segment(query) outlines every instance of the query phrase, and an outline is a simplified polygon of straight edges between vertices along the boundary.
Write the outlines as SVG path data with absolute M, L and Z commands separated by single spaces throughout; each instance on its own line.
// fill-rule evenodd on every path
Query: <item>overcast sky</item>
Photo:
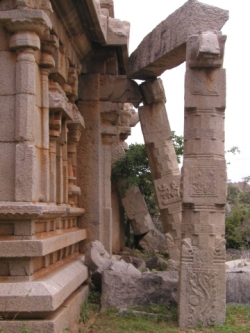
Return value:
M 250 86 L 249 82 L 250 74 L 249 64 L 250 44 L 249 34 L 250 32 L 250 1 L 244 0 L 205 0 L 204 3 L 229 10 L 229 19 L 222 29 L 223 34 L 227 35 L 227 39 L 225 52 L 224 67 L 227 71 L 227 102 L 225 128 L 226 133 L 225 150 L 237 145 L 242 153 L 235 155 L 227 154 L 226 158 L 230 165 L 228 165 L 228 179 L 235 181 L 239 181 L 244 177 L 250 175 L 250 112 L 249 108 Z M 129 52 L 132 53 L 147 34 L 158 24 L 187 1 L 181 0 L 114 0 L 115 17 L 127 21 L 131 23 Z M 184 81 L 185 65 L 183 64 L 176 68 L 165 72 L 161 77 L 163 79 L 167 100 L 166 106 L 171 127 L 179 135 L 183 135 L 184 103 Z M 139 124 L 132 131 L 132 136 L 126 141 L 129 143 L 135 142 L 142 143 L 143 139 Z

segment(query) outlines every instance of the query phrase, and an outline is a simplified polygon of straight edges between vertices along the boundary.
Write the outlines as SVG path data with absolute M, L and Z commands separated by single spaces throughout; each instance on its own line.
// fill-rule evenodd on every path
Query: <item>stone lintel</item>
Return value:
M 88 277 L 88 269 L 83 263 L 84 256 L 79 258 L 48 275 L 38 280 L 27 282 L 4 283 L 0 283 L 0 308 L 7 312 L 31 312 L 35 318 L 35 312 L 43 312 L 45 317 L 49 312 L 56 310 Z M 20 308 L 20 303 L 23 306 Z
M 62 247 L 66 247 L 72 245 L 81 241 L 87 238 L 87 234 L 85 229 L 81 229 L 65 233 L 52 237 L 42 239 L 30 240 L 1 240 L 0 245 L 0 257 L 4 258 L 21 257 L 38 257 L 43 256 L 61 249 Z
M 177 66 L 186 60 L 186 43 L 189 36 L 196 35 L 201 31 L 219 31 L 227 21 L 229 16 L 228 11 L 193 0 L 186 1 L 186 3 L 158 25 L 155 29 L 146 36 L 136 50 L 132 54 L 129 59 L 128 70 L 128 77 L 135 79 L 146 79 L 159 76 L 166 70 Z
M 124 75 L 108 75 L 90 74 L 80 75 L 79 86 L 79 95 L 81 100 L 86 101 L 97 101 L 117 103 L 132 103 L 137 108 L 142 100 L 142 95 L 140 89 L 138 85 L 135 81 L 129 79 Z

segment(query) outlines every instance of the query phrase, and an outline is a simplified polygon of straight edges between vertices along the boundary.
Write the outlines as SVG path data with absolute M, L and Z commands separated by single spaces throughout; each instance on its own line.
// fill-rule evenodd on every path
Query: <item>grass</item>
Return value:
M 167 307 L 160 305 L 151 304 L 145 307 L 143 306 L 132 309 L 126 314 L 120 315 L 117 310 L 111 309 L 103 313 L 100 310 L 100 294 L 95 292 L 90 294 L 90 298 L 82 307 L 82 317 L 81 322 L 79 325 L 79 333 L 250 333 L 250 307 L 236 305 L 227 307 L 226 325 L 218 326 L 214 326 L 206 328 L 202 328 L 202 323 L 195 328 L 191 329 L 179 329 L 177 321 L 177 309 L 174 307 Z M 133 314 L 133 310 L 157 314 L 155 318 Z

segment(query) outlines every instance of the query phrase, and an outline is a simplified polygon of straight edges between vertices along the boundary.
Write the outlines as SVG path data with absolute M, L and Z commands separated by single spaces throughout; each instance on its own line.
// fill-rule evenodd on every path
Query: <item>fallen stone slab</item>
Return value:
M 150 78 L 160 76 L 165 70 L 173 68 L 179 65 L 186 60 L 186 43 L 189 36 L 195 35 L 202 31 L 220 31 L 230 16 L 228 11 L 193 0 L 189 0 L 181 7 L 163 21 L 152 31 L 146 36 L 134 52 L 130 55 L 128 66 L 128 77 L 134 79 L 140 79 L 144 80 Z
M 178 272 L 174 271 L 156 272 L 146 272 L 139 275 L 127 274 L 117 272 L 110 270 L 105 270 L 102 274 L 102 312 L 110 308 L 117 308 L 119 309 L 147 305 L 151 303 L 168 306 L 177 304 L 178 294 Z M 250 305 L 250 272 L 242 270 L 234 271 L 234 268 L 226 270 L 226 304 L 241 304 Z
M 139 276 L 123 274 L 109 270 L 105 270 L 102 274 L 102 296 L 101 300 L 102 306 L 102 312 L 109 308 L 117 308 L 132 307 L 151 304 L 150 303 L 165 305 L 168 306 L 177 304 L 177 298 L 178 272 L 159 272 L 151 273 L 147 272 L 143 273 Z

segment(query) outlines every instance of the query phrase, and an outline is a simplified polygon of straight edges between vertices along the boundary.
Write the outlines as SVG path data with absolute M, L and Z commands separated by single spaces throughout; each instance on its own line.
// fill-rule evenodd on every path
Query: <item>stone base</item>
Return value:
M 44 314 L 57 310 L 72 293 L 85 282 L 88 277 L 88 268 L 83 264 L 84 256 L 80 256 L 71 262 L 36 280 L 30 282 L 0 283 L 0 315 L 4 318 L 4 313 L 8 313 L 8 318 L 14 317 L 16 313 L 19 313 L 18 318 L 37 317 L 38 313 L 40 318 L 44 318 Z
M 83 302 L 87 299 L 89 292 L 89 285 L 84 285 L 86 286 L 82 286 L 76 291 L 61 305 L 59 309 L 49 314 L 46 318 L 39 320 L 35 319 L 25 320 L 0 320 L 0 329 L 9 333 L 16 333 L 21 332 L 20 326 L 21 328 L 23 324 L 27 330 L 35 331 L 33 332 L 38 333 L 60 333 L 64 332 L 64 329 L 68 329 L 67 332 L 70 333 L 76 333 L 77 331 L 76 325 L 79 319 L 80 311 L 80 307 Z

